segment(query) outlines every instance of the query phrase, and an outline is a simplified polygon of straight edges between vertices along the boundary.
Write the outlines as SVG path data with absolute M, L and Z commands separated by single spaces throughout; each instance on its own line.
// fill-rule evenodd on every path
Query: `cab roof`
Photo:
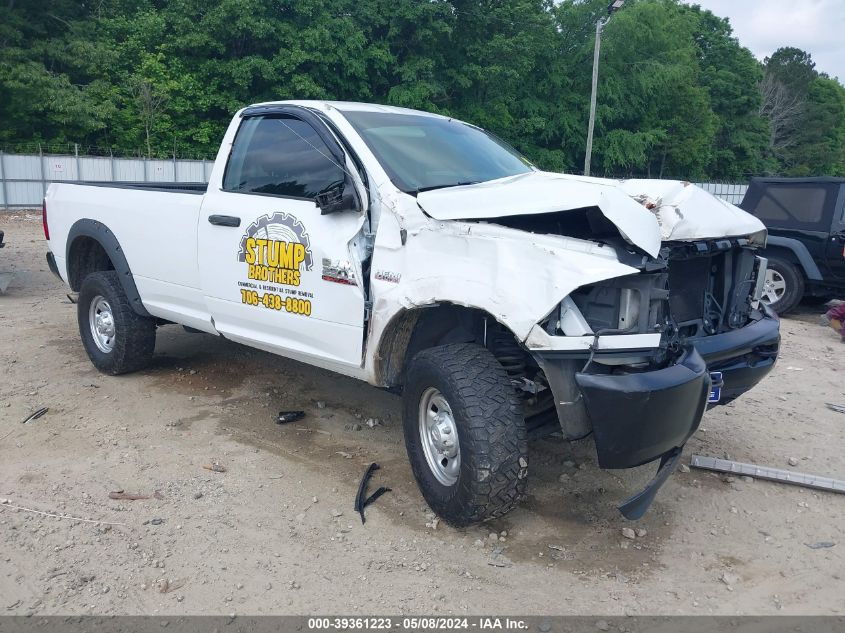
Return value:
M 441 115 L 402 107 L 388 105 L 356 102 L 317 100 L 284 100 L 280 101 L 263 102 L 252 104 L 248 107 L 279 105 L 295 105 L 327 111 L 333 109 L 343 112 L 347 111 L 364 112 L 376 112 L 422 116 L 428 116 L 436 118 L 446 118 Z

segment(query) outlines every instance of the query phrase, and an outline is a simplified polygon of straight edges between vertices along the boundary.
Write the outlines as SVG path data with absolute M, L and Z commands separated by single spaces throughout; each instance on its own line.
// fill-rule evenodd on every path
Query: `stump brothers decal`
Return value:
M 237 260 L 245 264 L 245 274 L 248 281 L 239 282 L 242 303 L 307 316 L 311 315 L 313 294 L 300 288 L 303 271 L 311 271 L 313 264 L 309 237 L 299 219 L 284 212 L 263 216 L 248 226 L 241 240 Z

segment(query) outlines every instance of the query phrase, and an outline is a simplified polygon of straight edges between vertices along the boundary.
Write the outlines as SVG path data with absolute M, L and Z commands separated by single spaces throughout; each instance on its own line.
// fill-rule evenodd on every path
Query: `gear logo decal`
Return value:
M 313 265 L 308 234 L 298 219 L 286 213 L 276 213 L 271 216 L 264 215 L 247 227 L 246 232 L 241 241 L 237 259 L 250 265 L 248 278 L 298 286 L 301 265 L 305 264 L 305 270 L 311 270 Z M 295 283 L 281 279 L 295 279 Z
M 280 212 L 262 216 L 248 226 L 245 233 L 241 239 L 237 256 L 239 262 L 247 264 L 247 277 L 250 282 L 239 282 L 242 303 L 310 316 L 312 293 L 299 290 L 303 272 L 312 270 L 313 262 L 309 236 L 299 219 L 286 213 Z M 278 284 L 288 288 L 280 288 L 268 284 Z

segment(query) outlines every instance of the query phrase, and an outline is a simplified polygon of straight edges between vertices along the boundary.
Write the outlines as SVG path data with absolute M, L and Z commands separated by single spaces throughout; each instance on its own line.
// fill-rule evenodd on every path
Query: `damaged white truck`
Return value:
M 677 464 L 684 444 L 696 430 L 707 405 L 729 401 L 751 388 L 771 370 L 780 348 L 778 318 L 759 300 L 767 262 L 755 253 L 766 242 L 766 230 L 756 218 L 686 182 L 648 180 L 615 181 L 540 172 L 512 148 L 477 127 L 443 116 L 379 105 L 302 101 L 258 104 L 237 112 L 225 136 L 207 185 L 167 183 L 55 183 L 45 198 L 44 223 L 50 268 L 78 294 L 79 334 L 92 363 L 112 375 L 142 369 L 153 356 L 157 328 L 173 323 L 341 373 L 402 394 L 404 435 L 414 474 L 427 503 L 447 522 L 459 526 L 501 516 L 524 495 L 529 469 L 528 438 L 555 431 L 572 441 L 593 434 L 599 466 L 618 470 L 660 460 L 651 484 L 619 506 L 626 518 L 640 518 Z

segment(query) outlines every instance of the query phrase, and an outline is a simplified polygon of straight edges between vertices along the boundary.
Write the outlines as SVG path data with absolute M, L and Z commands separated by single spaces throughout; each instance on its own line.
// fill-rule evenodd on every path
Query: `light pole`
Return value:
M 592 151 L 597 93 L 598 70 L 601 38 L 602 31 L 604 27 L 608 22 L 613 13 L 621 8 L 626 0 L 614 0 L 609 6 L 607 12 L 607 16 L 598 20 L 596 24 L 596 29 L 592 75 L 592 86 L 589 117 L 586 149 L 584 167 L 584 175 L 589 176 L 590 172 L 591 156 Z

